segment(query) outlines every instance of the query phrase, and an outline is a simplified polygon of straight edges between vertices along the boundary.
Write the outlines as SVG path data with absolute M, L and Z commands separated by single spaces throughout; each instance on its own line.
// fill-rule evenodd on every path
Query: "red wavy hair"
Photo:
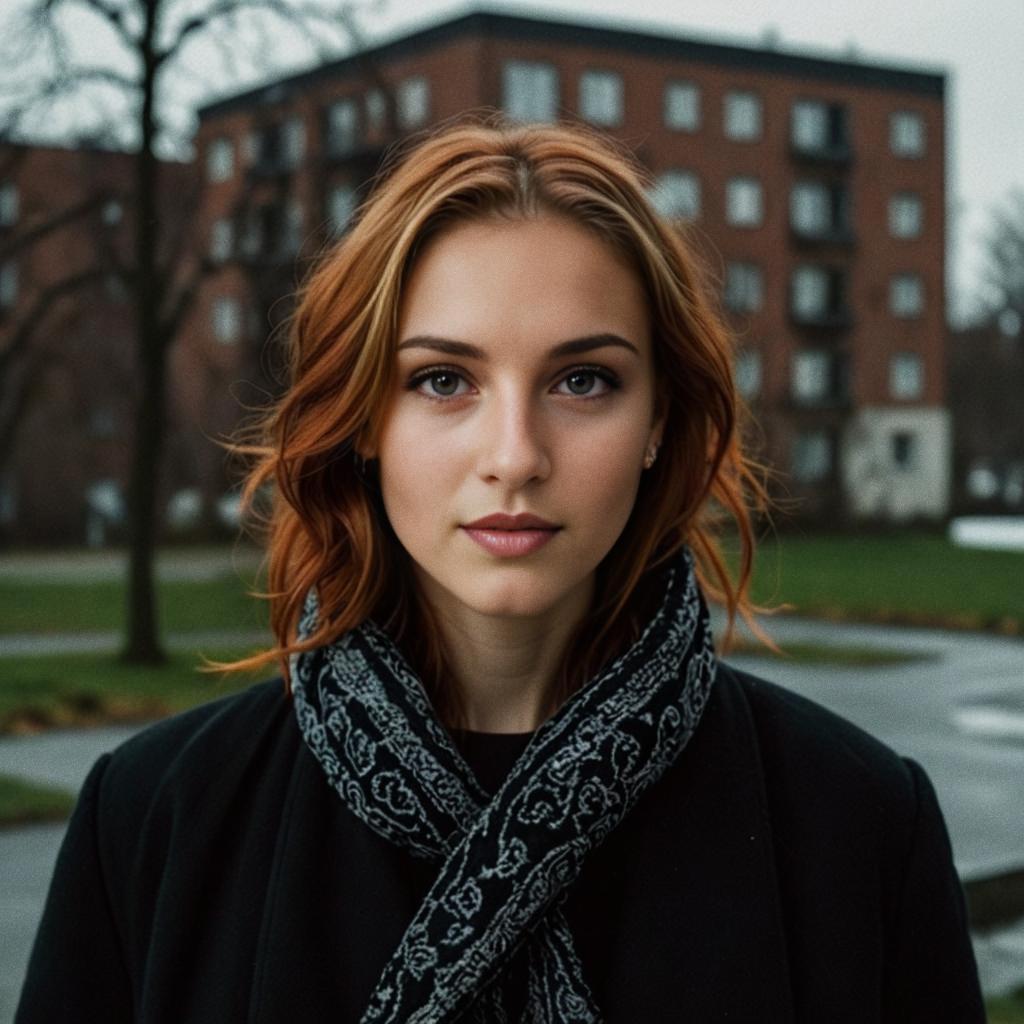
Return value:
M 426 240 L 456 221 L 495 216 L 526 219 L 550 211 L 591 229 L 628 260 L 643 281 L 650 306 L 658 407 L 668 413 L 658 460 L 642 477 L 636 503 L 623 533 L 599 567 L 593 607 L 570 640 L 550 695 L 550 712 L 638 635 L 649 609 L 652 570 L 689 543 L 706 596 L 728 610 L 727 644 L 738 614 L 752 623 L 749 590 L 754 548 L 753 516 L 768 507 L 762 468 L 745 456 L 740 438 L 744 407 L 734 386 L 731 342 L 713 290 L 683 235 L 655 213 L 646 195 L 650 181 L 629 152 L 603 135 L 579 125 L 513 125 L 495 116 L 459 120 L 396 154 L 359 211 L 353 229 L 323 256 L 300 290 L 288 337 L 289 383 L 284 395 L 226 448 L 252 461 L 242 492 L 243 508 L 252 514 L 259 494 L 271 489 L 270 509 L 252 521 L 267 549 L 268 594 L 275 646 L 241 661 L 209 664 L 210 669 L 249 670 L 278 660 L 288 682 L 288 655 L 330 642 L 371 616 L 388 630 L 422 678 L 441 720 L 453 727 L 465 720 L 438 625 L 415 585 L 408 558 L 389 525 L 373 475 L 362 470 L 357 452 L 375 448 L 393 379 L 399 300 L 409 270 Z M 295 638 L 305 594 L 317 587 L 322 617 L 317 632 L 300 644 Z M 741 549 L 734 577 L 722 556 L 718 537 L 726 524 L 735 529 Z

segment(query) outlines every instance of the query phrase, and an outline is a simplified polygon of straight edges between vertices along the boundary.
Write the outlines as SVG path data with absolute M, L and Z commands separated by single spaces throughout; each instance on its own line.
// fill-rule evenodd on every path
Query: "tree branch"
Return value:
M 111 69 L 99 67 L 82 67 L 72 66 L 64 69 L 64 75 L 76 86 L 84 82 L 97 82 L 114 86 L 118 88 L 134 92 L 139 88 L 138 80 Z
M 349 26 L 343 22 L 353 4 L 343 4 L 341 11 L 326 11 L 312 4 L 291 4 L 281 0 L 217 0 L 207 10 L 188 19 L 182 24 L 172 41 L 158 53 L 158 64 L 162 64 L 176 54 L 190 37 L 220 19 L 238 13 L 250 13 L 258 11 L 274 15 L 300 31 L 322 56 L 333 54 L 336 50 L 324 46 L 323 41 L 312 34 L 311 23 L 318 22 L 336 32 L 340 20 L 347 31 Z
M 5 261 L 16 256 L 49 235 L 93 214 L 103 207 L 111 198 L 109 194 L 98 193 L 60 211 L 53 216 L 23 231 L 16 234 L 0 246 L 0 261 Z
M 91 268 L 86 271 L 67 277 L 41 290 L 28 310 L 16 324 L 7 345 L 0 351 L 0 379 L 6 380 L 15 361 L 23 356 L 28 349 L 33 337 L 40 333 L 42 324 L 60 300 L 105 277 L 106 269 Z
M 104 19 L 115 32 L 126 47 L 135 51 L 138 45 L 138 40 L 131 32 L 125 22 L 122 10 L 103 0 L 76 0 Z M 41 12 L 45 15 L 52 15 L 59 6 L 68 6 L 68 0 L 45 0 L 41 6 Z

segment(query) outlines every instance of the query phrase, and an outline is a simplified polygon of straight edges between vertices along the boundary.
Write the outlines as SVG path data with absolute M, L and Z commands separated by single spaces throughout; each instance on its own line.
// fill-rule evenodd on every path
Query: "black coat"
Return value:
M 971 1024 L 985 1021 L 963 900 L 943 819 L 927 774 L 852 724 L 792 692 L 723 665 L 699 728 L 680 758 L 590 859 L 565 908 L 588 981 L 609 1024 L 674 1021 Z M 19 1024 L 137 1020 L 149 1023 L 357 1022 L 375 983 L 431 881 L 433 869 L 378 837 L 347 811 L 300 738 L 290 704 L 278 679 L 159 723 L 99 760 L 88 777 L 62 847 L 16 1019 Z

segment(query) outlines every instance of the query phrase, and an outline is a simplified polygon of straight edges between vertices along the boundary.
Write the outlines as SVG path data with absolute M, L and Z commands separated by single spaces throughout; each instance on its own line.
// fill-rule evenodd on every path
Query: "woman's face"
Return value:
M 634 504 L 647 447 L 660 439 L 661 424 L 653 422 L 655 394 L 651 337 L 642 282 L 605 242 L 568 219 L 545 215 L 525 221 L 481 220 L 457 224 L 433 239 L 419 256 L 402 295 L 398 334 L 397 371 L 377 453 L 383 499 L 392 528 L 411 557 L 427 599 L 441 612 L 471 611 L 488 616 L 537 617 L 577 603 L 592 587 L 595 569 L 621 534 Z M 553 529 L 470 529 L 472 523 L 496 514 L 537 516 Z

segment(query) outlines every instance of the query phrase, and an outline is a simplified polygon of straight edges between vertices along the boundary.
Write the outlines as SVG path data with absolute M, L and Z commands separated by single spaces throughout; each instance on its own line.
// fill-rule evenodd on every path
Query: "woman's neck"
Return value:
M 590 579 L 557 606 L 540 615 L 528 617 L 497 617 L 480 614 L 460 603 L 446 600 L 440 595 L 430 594 L 429 599 L 444 640 L 446 651 L 465 710 L 465 728 L 472 731 L 494 733 L 522 733 L 535 731 L 545 719 L 550 692 L 572 633 L 591 605 L 593 583 Z

